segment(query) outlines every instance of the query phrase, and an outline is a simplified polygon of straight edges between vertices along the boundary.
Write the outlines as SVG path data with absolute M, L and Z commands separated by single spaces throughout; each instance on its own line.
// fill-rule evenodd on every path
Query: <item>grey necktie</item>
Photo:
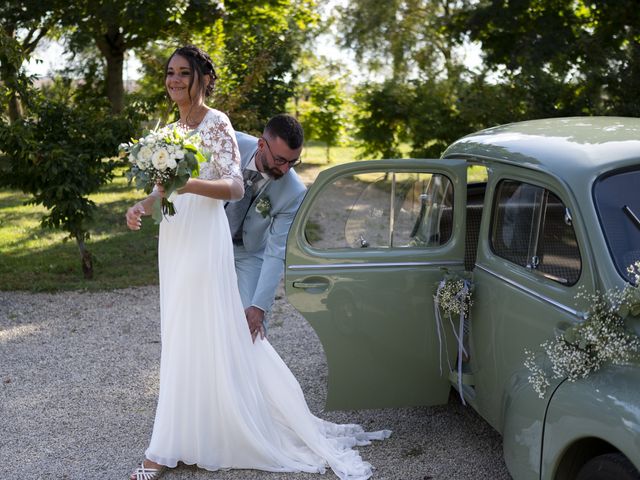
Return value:
M 235 202 L 229 202 L 225 209 L 228 219 L 231 233 L 234 243 L 242 243 L 242 225 L 253 199 L 254 194 L 257 192 L 257 182 L 263 177 L 260 173 L 254 170 L 245 169 L 243 172 L 244 192 L 244 196 L 239 200 Z

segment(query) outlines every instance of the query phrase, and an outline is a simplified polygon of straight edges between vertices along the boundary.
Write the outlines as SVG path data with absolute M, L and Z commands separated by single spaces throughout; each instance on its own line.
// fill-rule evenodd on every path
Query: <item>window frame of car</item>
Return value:
M 503 178 L 496 186 L 491 213 L 490 247 L 497 256 L 561 284 L 569 286 L 574 285 L 579 279 L 582 266 L 582 259 L 573 226 L 571 211 L 559 197 L 550 189 L 527 182 Z M 558 250 L 549 250 L 548 234 L 565 226 L 570 228 L 561 233 L 570 233 L 577 244 L 574 249 L 578 255 L 568 259 L 578 263 L 575 274 L 570 267 L 561 265 L 554 267 L 553 263 L 545 261 L 545 257 L 553 258 Z M 553 205 L 558 202 L 562 209 L 560 214 L 563 218 L 562 225 L 551 224 Z M 551 272 L 555 267 L 557 275 Z M 525 235 L 518 235 L 519 231 Z
M 359 193 L 358 197 L 350 209 L 344 223 L 345 229 L 348 223 L 352 220 L 351 215 L 359 209 L 353 208 L 360 201 L 360 197 L 368 192 L 382 176 L 387 175 L 392 178 L 389 193 L 389 198 L 392 208 L 396 200 L 395 195 L 397 186 L 403 182 L 398 177 L 405 174 L 418 176 L 414 184 L 418 184 L 421 175 L 427 175 L 433 178 L 438 176 L 445 180 L 450 191 L 445 198 L 451 202 L 448 206 L 452 219 L 457 207 L 455 201 L 456 180 L 446 172 L 428 169 L 386 168 L 368 168 L 361 171 L 346 172 L 333 178 L 323 186 L 322 195 L 329 190 L 340 180 L 356 175 L 370 175 L 374 174 L 378 176 L 373 182 L 365 186 Z M 366 249 L 387 251 L 391 250 L 430 249 L 440 249 L 447 248 L 453 237 L 453 224 L 446 240 L 434 245 L 422 244 L 411 245 L 407 244 L 395 244 L 396 234 L 395 228 L 396 216 L 389 211 L 389 218 L 386 225 L 388 244 L 382 245 L 378 244 L 366 245 Z M 317 251 L 354 251 L 361 250 L 354 245 L 336 246 L 321 246 L 313 243 L 306 234 L 306 227 L 312 219 L 315 210 L 318 206 L 320 195 L 314 199 L 312 208 L 305 216 L 304 237 L 308 248 Z M 419 218 L 414 221 L 421 221 Z
M 626 269 L 629 265 L 625 265 L 626 262 L 620 258 L 620 252 L 612 244 L 613 242 L 611 229 L 607 227 L 608 218 L 606 223 L 604 217 L 609 215 L 611 212 L 604 208 L 600 196 L 600 189 L 604 183 L 622 175 L 635 172 L 638 177 L 640 174 L 640 169 L 637 165 L 617 169 L 606 172 L 601 175 L 594 181 L 591 192 L 599 226 L 602 232 L 612 263 L 620 277 L 627 282 L 631 281 L 630 275 Z M 632 211 L 629 215 L 634 216 L 640 215 L 639 211 Z M 631 220 L 626 217 L 625 221 Z
M 479 245 L 477 263 L 512 281 L 526 290 L 543 294 L 568 306 L 576 306 L 575 297 L 581 287 L 593 290 L 596 285 L 594 273 L 594 258 L 582 215 L 568 185 L 561 179 L 539 170 L 500 162 L 491 162 L 489 181 L 485 195 L 485 209 L 490 217 L 484 219 L 480 234 L 482 238 Z M 511 180 L 527 183 L 550 191 L 568 208 L 572 218 L 572 224 L 581 258 L 581 272 L 576 282 L 570 286 L 548 278 L 536 271 L 522 266 L 508 260 L 497 254 L 491 246 L 491 238 L 495 213 L 495 207 L 500 183 L 505 180 Z M 579 304 L 580 309 L 586 308 L 586 305 Z

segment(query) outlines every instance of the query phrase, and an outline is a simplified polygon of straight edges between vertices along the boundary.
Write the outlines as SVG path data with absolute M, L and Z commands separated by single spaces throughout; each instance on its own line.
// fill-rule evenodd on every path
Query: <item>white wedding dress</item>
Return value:
M 299 384 L 288 368 L 266 339 L 252 342 L 237 286 L 230 232 L 222 201 L 191 194 L 182 194 L 175 201 L 176 215 L 164 219 L 160 225 L 159 256 L 162 348 L 159 397 L 152 437 L 145 456 L 152 461 L 171 467 L 183 462 L 211 470 L 236 468 L 283 472 L 295 471 L 324 473 L 327 466 L 341 479 L 365 479 L 371 476 L 372 468 L 352 447 L 388 437 L 390 431 L 366 432 L 358 425 L 340 425 L 327 422 L 314 416 L 309 410 Z M 201 167 L 201 178 L 209 179 L 227 177 L 241 179 L 237 146 L 230 122 L 222 112 L 210 110 L 198 128 L 206 148 L 213 153 L 211 161 Z

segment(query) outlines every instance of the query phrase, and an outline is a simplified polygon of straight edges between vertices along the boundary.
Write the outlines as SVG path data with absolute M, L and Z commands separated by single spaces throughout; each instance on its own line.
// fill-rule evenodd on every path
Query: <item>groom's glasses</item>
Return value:
M 290 168 L 295 166 L 301 163 L 300 157 L 292 160 L 288 160 L 280 156 L 275 156 L 272 151 L 269 143 L 264 136 L 260 138 L 262 138 L 266 144 L 269 151 L 275 163 L 276 164 L 281 166 L 287 164 Z

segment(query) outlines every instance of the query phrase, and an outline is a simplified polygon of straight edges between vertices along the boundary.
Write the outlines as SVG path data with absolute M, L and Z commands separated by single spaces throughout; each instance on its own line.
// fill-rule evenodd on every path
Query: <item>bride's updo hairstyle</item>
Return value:
M 169 58 L 165 66 L 165 79 L 167 74 L 169 63 L 174 56 L 179 55 L 187 60 L 191 69 L 194 73 L 189 82 L 189 96 L 196 77 L 200 85 L 201 92 L 204 98 L 208 97 L 213 93 L 215 82 L 217 78 L 213 63 L 209 55 L 201 49 L 193 45 L 186 45 L 175 50 Z M 209 78 L 208 82 L 205 80 Z

